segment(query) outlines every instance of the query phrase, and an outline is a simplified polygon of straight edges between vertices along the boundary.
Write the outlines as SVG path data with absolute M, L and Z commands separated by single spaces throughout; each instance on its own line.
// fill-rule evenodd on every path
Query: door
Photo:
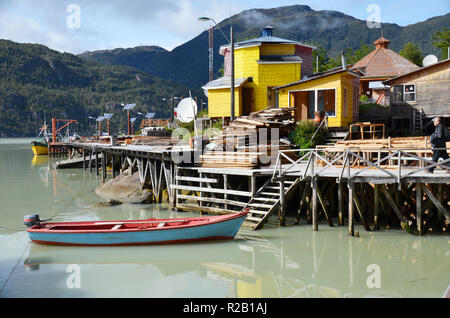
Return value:
M 255 111 L 255 103 L 254 90 L 252 87 L 248 88 L 243 87 L 245 88 L 242 88 L 242 115 L 246 116 Z

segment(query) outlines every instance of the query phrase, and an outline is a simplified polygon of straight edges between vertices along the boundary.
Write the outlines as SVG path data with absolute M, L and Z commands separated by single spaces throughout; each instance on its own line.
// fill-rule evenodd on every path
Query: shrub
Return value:
M 323 144 L 326 138 L 326 129 L 322 127 L 320 129 L 314 137 L 314 140 L 312 138 L 318 127 L 313 122 L 309 121 L 305 121 L 297 124 L 295 128 L 289 135 L 289 140 L 299 148 L 302 149 L 315 148 L 316 145 Z

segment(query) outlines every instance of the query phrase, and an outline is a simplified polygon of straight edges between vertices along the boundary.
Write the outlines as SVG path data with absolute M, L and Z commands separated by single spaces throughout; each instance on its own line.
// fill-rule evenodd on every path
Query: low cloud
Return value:
M 146 1 L 132 0 L 113 0 L 103 1 L 79 0 L 0 0 L 0 38 L 8 39 L 19 42 L 41 43 L 55 50 L 79 53 L 89 50 L 107 49 L 140 45 L 157 45 L 170 49 L 182 44 L 208 28 L 210 24 L 198 21 L 199 16 L 209 16 L 218 22 L 244 9 L 228 1 L 218 0 L 203 1 L 191 0 L 150 0 Z M 81 28 L 74 29 L 67 26 L 67 19 L 72 12 L 67 12 L 68 5 L 76 4 L 81 10 Z

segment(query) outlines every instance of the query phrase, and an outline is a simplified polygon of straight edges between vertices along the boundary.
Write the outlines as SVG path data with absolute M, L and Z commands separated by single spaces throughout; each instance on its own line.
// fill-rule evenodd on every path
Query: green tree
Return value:
M 400 55 L 409 60 L 415 64 L 421 67 L 422 65 L 423 55 L 418 45 L 414 43 L 409 42 L 404 45 L 402 50 L 399 51 Z
M 317 71 L 320 72 L 326 71 L 328 66 L 329 60 L 329 59 L 324 48 L 320 46 L 317 46 L 317 50 L 313 50 L 313 72 L 316 73 Z M 318 68 L 317 65 L 317 61 L 318 63 Z
M 439 49 L 440 49 L 441 53 L 441 59 L 444 60 L 449 58 L 448 53 L 448 47 L 450 47 L 450 31 L 447 27 L 443 27 L 440 31 L 435 31 L 432 37 L 433 41 L 432 42 L 433 45 Z

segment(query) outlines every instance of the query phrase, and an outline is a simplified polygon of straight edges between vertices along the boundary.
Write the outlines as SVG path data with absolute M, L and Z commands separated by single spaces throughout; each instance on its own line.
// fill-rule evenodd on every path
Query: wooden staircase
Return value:
M 280 191 L 280 182 L 269 179 L 255 194 L 246 205 L 243 209 L 249 208 L 249 213 L 242 226 L 250 227 L 255 230 L 260 229 L 268 219 L 278 208 L 281 200 Z M 300 178 L 296 177 L 286 176 L 284 182 L 284 196 L 288 195 L 295 187 Z

